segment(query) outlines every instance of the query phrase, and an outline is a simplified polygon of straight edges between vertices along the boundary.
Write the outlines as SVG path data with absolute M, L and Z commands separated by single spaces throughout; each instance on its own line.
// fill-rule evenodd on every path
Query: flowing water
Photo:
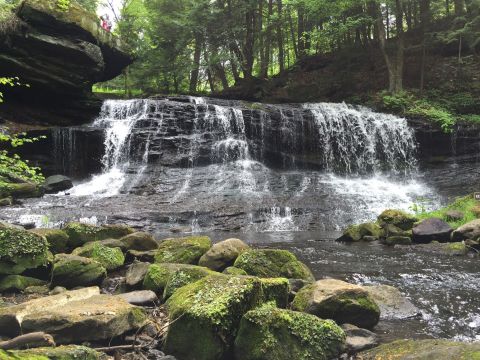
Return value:
M 216 240 L 237 236 L 259 246 L 272 246 L 290 249 L 311 266 L 317 277 L 331 276 L 359 283 L 379 283 L 397 286 L 421 309 L 422 318 L 397 324 L 381 323 L 379 329 L 386 338 L 428 336 L 477 340 L 480 328 L 478 259 L 449 257 L 418 251 L 414 248 L 392 249 L 375 245 L 350 246 L 334 243 L 340 229 L 349 224 L 373 219 L 385 208 L 409 209 L 413 204 L 429 199 L 427 207 L 437 207 L 450 192 L 449 186 L 436 183 L 430 171 L 419 170 L 415 134 L 404 119 L 344 104 L 264 105 L 192 97 L 186 99 L 110 100 L 105 102 L 99 117 L 86 130 L 103 132 L 102 172 L 84 175 L 68 193 L 48 196 L 40 200 L 27 200 L 23 206 L 8 209 L 1 217 L 23 223 L 34 223 L 38 226 L 57 226 L 68 220 L 81 220 L 90 223 L 125 222 L 164 237 L 174 232 L 209 234 Z M 76 146 L 94 145 L 76 140 L 71 128 L 56 132 L 56 160 L 66 172 L 76 162 Z

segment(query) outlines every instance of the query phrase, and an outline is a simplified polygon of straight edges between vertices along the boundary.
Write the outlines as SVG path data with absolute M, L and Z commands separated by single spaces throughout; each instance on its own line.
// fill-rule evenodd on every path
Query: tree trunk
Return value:
M 304 19 L 305 13 L 304 8 L 302 4 L 301 3 L 298 7 L 297 12 L 298 20 L 297 29 L 297 33 L 298 41 L 297 39 L 298 49 L 298 57 L 302 58 L 303 57 L 305 56 L 305 36 L 304 38 L 305 32 L 305 17 Z
M 271 22 L 273 13 L 273 0 L 269 0 L 268 9 L 267 23 L 266 27 L 265 46 L 265 52 L 263 57 L 264 61 L 261 65 L 261 78 L 268 78 L 268 70 L 269 66 L 271 49 L 272 33 L 272 26 Z
M 245 78 L 252 78 L 253 74 L 254 54 L 255 30 L 255 10 L 253 6 L 246 0 L 247 4 L 247 8 L 245 14 L 246 36 L 245 40 L 244 53 L 245 60 L 244 58 L 244 74 Z
M 283 19 L 283 7 L 282 0 L 277 0 L 277 11 L 278 15 L 277 26 L 277 31 L 278 53 L 278 59 L 280 71 L 281 74 L 285 69 L 285 56 L 284 52 L 283 35 L 282 29 Z
M 295 37 L 295 33 L 293 21 L 291 14 L 290 7 L 289 7 L 288 11 L 287 11 L 289 23 L 291 39 L 294 52 L 296 58 L 300 57 L 299 56 L 298 48 Z
M 191 72 L 190 83 L 189 89 L 190 93 L 195 93 L 197 89 L 199 73 L 200 69 L 200 63 L 202 46 L 202 42 L 200 36 L 197 34 L 195 37 L 195 45 L 193 63 L 194 66 Z
M 455 14 L 456 16 L 460 16 L 464 15 L 465 11 L 465 1 L 463 0 L 454 0 L 454 4 Z

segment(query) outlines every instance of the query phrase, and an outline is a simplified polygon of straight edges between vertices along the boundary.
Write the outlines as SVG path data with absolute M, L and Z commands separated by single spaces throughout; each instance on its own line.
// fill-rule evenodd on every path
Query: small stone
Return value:
M 150 305 L 155 303 L 158 302 L 158 298 L 156 294 L 152 291 L 146 290 L 142 290 L 140 291 L 136 291 L 117 295 L 115 295 L 123 299 L 129 303 L 133 305 L 137 305 L 141 306 L 146 305 Z
M 353 325 L 349 324 L 343 324 L 341 327 L 344 331 L 346 335 L 346 348 L 347 352 L 351 354 L 370 349 L 378 345 L 379 340 L 376 334 L 366 329 L 359 328 Z
M 56 295 L 66 292 L 67 290 L 66 288 L 59 286 L 55 286 L 49 293 L 49 295 Z
M 401 320 L 415 317 L 420 313 L 419 309 L 412 304 L 398 289 L 392 286 L 384 285 L 374 285 L 362 287 L 370 294 L 380 309 L 380 318 L 386 320 L 394 320 L 398 319 Z
M 213 245 L 199 260 L 199 266 L 204 266 L 216 271 L 221 271 L 228 267 L 232 265 L 240 254 L 244 251 L 251 248 L 240 239 L 231 238 L 233 239 L 228 239 Z
M 455 221 L 461 220 L 463 219 L 465 215 L 463 212 L 455 210 L 450 210 L 445 213 L 446 220 Z
M 150 264 L 145 262 L 134 261 L 129 267 L 126 273 L 126 285 L 131 288 L 135 288 L 140 287 L 148 271 Z

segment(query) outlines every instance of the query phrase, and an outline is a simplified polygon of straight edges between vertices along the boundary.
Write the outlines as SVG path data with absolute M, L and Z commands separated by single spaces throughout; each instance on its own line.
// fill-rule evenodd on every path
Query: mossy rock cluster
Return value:
M 97 226 L 76 222 L 70 222 L 63 229 L 69 237 L 69 243 L 72 248 L 79 247 L 89 242 L 98 241 L 108 239 L 119 239 L 135 232 L 133 229 L 125 225 L 111 225 Z
M 352 225 L 347 228 L 344 232 L 342 236 L 338 241 L 351 242 L 357 242 L 363 240 L 367 237 L 370 237 L 376 240 L 380 239 L 384 235 L 384 231 L 378 224 L 370 222 L 366 222 L 368 223 L 364 223 L 357 225 Z
M 48 260 L 48 243 L 45 237 L 20 229 L 9 227 L 0 228 L 0 274 L 9 275 L 15 275 L 23 273 L 25 270 L 39 267 L 47 264 Z
M 235 358 L 239 360 L 308 360 L 312 359 L 319 360 L 326 360 L 337 358 L 343 351 L 345 344 L 345 333 L 334 321 L 324 320 L 312 315 L 293 311 L 275 308 L 270 305 L 266 305 L 250 311 L 243 316 L 235 342 Z
M 378 223 L 381 227 L 385 227 L 387 225 L 393 225 L 403 230 L 411 230 L 416 222 L 418 221 L 418 218 L 403 211 L 390 209 L 381 213 L 378 217 Z
M 125 257 L 121 249 L 117 247 L 109 247 L 105 245 L 100 242 L 92 242 L 88 243 L 82 247 L 75 249 L 72 253 L 72 255 L 75 255 L 89 258 L 94 260 L 101 264 L 105 269 L 109 271 L 117 269 L 124 265 Z
M 80 360 L 98 360 L 105 359 L 104 355 L 88 347 L 82 346 L 68 345 L 70 346 L 65 346 L 42 348 L 23 350 L 18 350 L 6 351 L 0 350 L 0 359 L 3 360 Z
M 45 237 L 48 243 L 49 249 L 53 254 L 64 253 L 69 250 L 69 237 L 66 232 L 60 229 L 47 229 L 40 228 L 36 229 L 29 230 L 32 232 L 40 236 Z
M 52 268 L 52 284 L 72 288 L 80 286 L 85 286 L 98 285 L 107 276 L 107 271 L 105 267 L 97 261 L 87 258 L 74 255 L 59 254 L 55 256 Z
M 314 281 L 314 277 L 309 268 L 295 257 L 295 255 L 290 252 L 285 250 L 267 249 L 253 249 L 242 252 L 235 262 L 233 267 L 243 270 L 249 275 L 261 277 L 274 278 L 281 277 L 291 279 L 302 279 L 308 281 Z
M 203 236 L 193 236 L 184 238 L 166 239 L 160 243 L 155 256 L 155 262 L 158 263 L 196 264 L 198 264 L 200 259 L 212 246 L 210 238 Z
M 6 199 L 10 198 L 14 199 L 21 198 L 34 198 L 43 196 L 43 191 L 40 185 L 32 182 L 16 183 L 6 182 L 0 180 L 0 199 Z
M 8 275 L 4 277 L 0 277 L 0 292 L 21 292 L 30 287 L 42 286 L 48 283 L 45 281 L 29 277 L 18 275 Z

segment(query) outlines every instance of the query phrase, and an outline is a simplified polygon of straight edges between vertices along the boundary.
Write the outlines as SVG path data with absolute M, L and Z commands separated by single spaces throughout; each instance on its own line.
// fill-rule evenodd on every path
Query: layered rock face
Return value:
M 91 95 L 91 87 L 95 83 L 109 80 L 119 75 L 124 68 L 133 61 L 122 49 L 119 39 L 101 28 L 96 15 L 85 11 L 72 1 L 68 10 L 62 11 L 55 2 L 44 0 L 25 0 L 19 6 L 16 13 L 17 19 L 6 33 L 0 35 L 0 66 L 3 76 L 19 77 L 21 83 L 30 85 L 29 87 L 21 86 L 8 91 L 6 95 L 6 106 L 2 106 L 2 111 L 7 119 L 19 122 L 34 122 L 60 124 L 84 123 L 90 120 L 91 116 L 98 114 L 101 103 Z M 15 116 L 11 115 L 20 103 L 29 107 L 23 107 L 21 112 L 15 112 Z

